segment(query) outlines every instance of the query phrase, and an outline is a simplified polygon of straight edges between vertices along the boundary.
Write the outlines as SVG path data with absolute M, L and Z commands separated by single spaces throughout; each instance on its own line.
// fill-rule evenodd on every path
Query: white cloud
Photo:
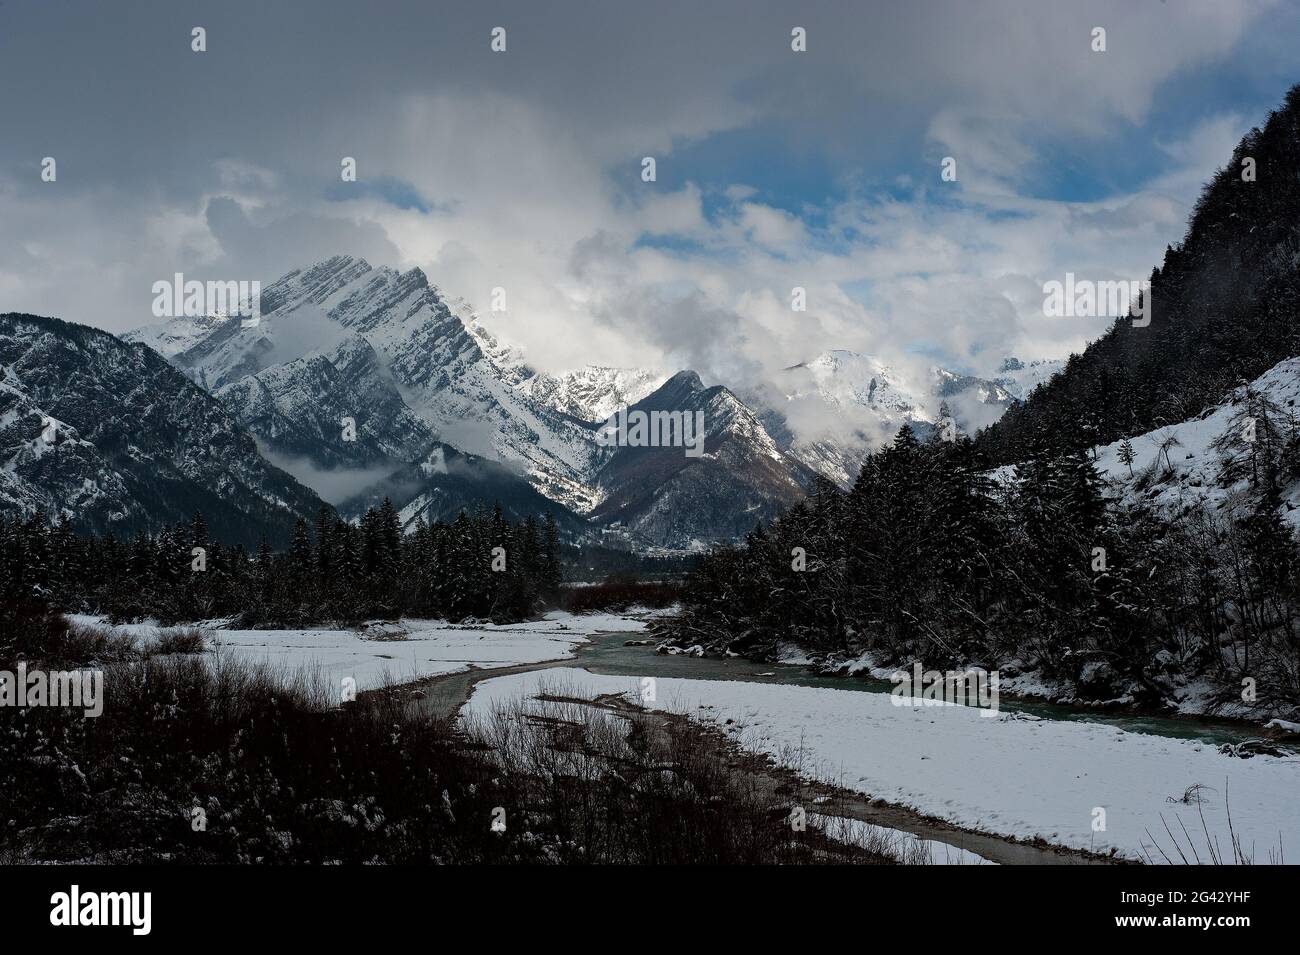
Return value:
M 886 13 L 857 3 L 815 5 L 800 14 L 808 20 L 809 53 L 792 55 L 788 47 L 788 9 L 779 3 L 726 7 L 670 6 L 652 18 L 601 8 L 580 19 L 512 11 L 511 52 L 505 58 L 471 48 L 459 32 L 480 30 L 476 19 L 455 9 L 423 28 L 417 5 L 398 34 L 379 23 L 350 37 L 310 26 L 311 55 L 295 58 L 272 28 L 248 32 L 248 63 L 217 87 L 179 69 L 164 89 L 150 72 L 151 114 L 167 116 L 175 150 L 158 150 L 158 136 L 133 141 L 122 130 L 139 124 L 142 106 L 128 66 L 119 74 L 95 59 L 104 53 L 71 37 L 65 55 L 70 83 L 82 59 L 105 71 L 105 82 L 64 91 L 62 113 L 33 95 L 5 133 L 25 151 L 56 137 L 82 135 L 66 143 L 58 184 L 34 184 L 26 154 L 0 144 L 0 307 L 46 313 L 120 330 L 149 321 L 150 284 L 174 271 L 269 279 L 290 268 L 341 252 L 364 255 L 376 264 L 423 267 L 444 290 L 484 310 L 495 286 L 508 288 L 509 311 L 482 316 L 541 368 L 644 364 L 670 371 L 691 364 L 709 381 L 775 374 L 832 347 L 875 353 L 912 374 L 932 359 L 989 372 L 1008 353 L 1041 358 L 1079 349 L 1107 324 L 1042 316 L 1042 283 L 1070 271 L 1096 278 L 1143 278 L 1181 233 L 1200 182 L 1226 159 L 1248 120 L 1232 111 L 1162 145 L 1168 166 L 1143 187 L 1088 203 L 1041 200 L 1026 181 L 1044 141 L 1122 150 L 1126 138 L 1142 135 L 1158 91 L 1230 53 L 1272 4 L 1181 0 L 1179 3 L 1026 4 L 1020 0 L 888 6 Z M 760 144 L 733 148 L 736 166 L 717 195 L 684 165 L 693 146 L 748 127 L 827 163 L 849 197 L 794 213 L 748 182 L 774 171 Z M 343 154 L 357 157 L 362 179 L 405 182 L 433 205 L 428 213 L 387 203 L 375 193 L 337 202 L 338 162 Z M 901 150 L 912 170 L 879 160 L 901 198 L 867 192 L 878 155 L 894 161 Z M 939 182 L 938 158 L 958 158 L 959 182 Z M 659 159 L 659 184 L 640 182 L 640 157 Z M 13 56 L 4 78 L 26 91 L 22 59 Z M 792 286 L 808 289 L 809 311 L 796 313 L 789 306 Z M 1091 28 L 1107 26 L 1109 51 L 1089 50 Z M 198 116 L 181 108 L 205 96 Z M 125 24 L 136 32 L 159 29 L 152 23 Z

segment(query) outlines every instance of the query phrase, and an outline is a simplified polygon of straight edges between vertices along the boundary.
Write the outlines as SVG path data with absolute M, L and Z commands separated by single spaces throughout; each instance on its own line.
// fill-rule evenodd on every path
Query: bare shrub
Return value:
M 158 655 L 175 654 L 199 654 L 204 652 L 205 644 L 203 631 L 194 627 L 174 627 L 159 631 L 155 641 L 144 649 L 146 653 Z
M 1224 810 L 1228 826 L 1228 847 L 1224 847 L 1217 836 L 1210 832 L 1204 809 L 1208 795 L 1215 790 L 1198 783 L 1188 787 L 1180 797 L 1167 797 L 1169 802 L 1196 806 L 1202 829 L 1194 837 L 1180 817 L 1176 817 L 1179 828 L 1176 832 L 1162 814 L 1161 819 L 1164 830 L 1164 839 L 1146 830 L 1151 843 L 1149 847 L 1144 846 L 1146 861 L 1152 864 L 1159 863 L 1189 865 L 1254 865 L 1256 852 L 1253 843 L 1248 849 L 1232 820 L 1227 784 L 1225 779 Z M 1284 847 L 1280 842 L 1274 847 L 1270 847 L 1267 864 L 1276 865 L 1284 864 Z
M 489 752 L 501 771 L 504 799 L 524 827 L 549 826 L 558 837 L 550 861 L 565 863 L 704 864 L 851 863 L 888 863 L 896 860 L 872 846 L 838 842 L 811 826 L 799 832 L 790 826 L 791 799 L 764 776 L 746 771 L 713 731 L 685 719 L 593 704 L 571 686 L 543 684 L 536 700 L 514 699 L 471 726 L 468 734 Z
M 135 659 L 139 654 L 132 637 L 105 627 L 77 624 L 39 604 L 11 604 L 0 610 L 0 664 L 8 665 L 18 660 L 37 662 L 50 669 L 68 669 Z
M 787 823 L 791 800 L 739 769 L 715 736 L 687 721 L 593 707 L 571 699 L 519 700 L 467 732 L 423 714 L 399 685 L 385 686 L 346 703 L 320 671 L 277 669 L 218 654 L 155 655 L 106 667 L 103 715 L 90 720 L 69 709 L 48 707 L 0 711 L 0 770 L 8 784 L 0 790 L 0 859 L 25 862 L 208 863 L 674 863 L 891 862 L 865 847 L 834 842 L 814 828 L 795 833 Z M 505 827 L 492 827 L 503 812 Z

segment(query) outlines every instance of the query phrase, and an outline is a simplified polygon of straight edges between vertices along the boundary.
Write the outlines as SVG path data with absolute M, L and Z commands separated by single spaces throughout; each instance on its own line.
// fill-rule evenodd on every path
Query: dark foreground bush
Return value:
M 74 622 L 38 603 L 9 604 L 0 611 L 0 669 L 11 669 L 20 661 L 48 670 L 67 670 L 140 660 L 154 655 L 203 653 L 204 641 L 202 631 L 193 627 L 171 627 L 157 630 L 152 639 L 138 640 L 111 627 Z
M 34 602 L 9 602 L 0 608 L 0 667 L 10 668 L 19 660 L 37 662 L 48 669 L 63 669 L 128 660 L 140 656 L 131 638 L 109 629 L 75 624 L 60 614 L 50 612 L 44 604 Z
M 715 742 L 685 726 L 657 726 L 644 717 L 600 713 L 575 704 L 548 718 L 530 716 L 521 704 L 466 735 L 416 710 L 408 689 L 394 687 L 342 705 L 325 682 L 211 655 L 151 658 L 112 666 L 105 672 L 104 711 L 98 719 L 60 708 L 0 709 L 0 862 L 370 863 L 741 862 L 883 861 L 878 853 L 830 842 L 814 828 L 795 834 L 785 820 L 790 808 L 776 793 L 733 771 Z

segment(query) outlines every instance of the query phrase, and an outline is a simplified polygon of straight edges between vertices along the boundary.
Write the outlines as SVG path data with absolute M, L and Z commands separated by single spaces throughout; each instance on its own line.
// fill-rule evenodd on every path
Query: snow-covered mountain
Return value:
M 1065 367 L 1064 359 L 1037 360 L 1026 363 L 1014 357 L 1009 357 L 1003 363 L 994 382 L 1003 388 L 1014 398 L 1019 401 L 1025 401 L 1037 386 L 1046 382 Z
M 843 350 L 836 350 L 826 353 L 809 362 L 787 369 L 794 390 L 788 395 L 793 399 L 812 393 L 829 407 L 847 411 L 864 408 L 901 417 L 918 413 L 921 409 L 918 385 L 902 380 L 900 375 L 877 358 Z
M 343 255 L 289 274 L 263 290 L 261 321 L 247 328 L 238 318 L 178 321 L 137 331 L 133 339 L 165 348 L 176 367 L 211 392 L 254 434 L 269 457 L 352 513 L 384 495 L 393 499 L 407 520 L 444 518 L 484 500 L 518 512 L 559 507 L 561 523 L 574 528 L 574 515 L 589 515 L 591 532 L 618 521 L 620 534 L 642 543 L 674 547 L 721 537 L 794 501 L 811 476 L 804 466 L 780 452 L 755 416 L 725 388 L 706 389 L 692 372 L 675 383 L 650 370 L 592 367 L 560 375 L 538 374 L 515 347 L 492 336 L 466 302 L 444 296 L 417 268 L 403 274 Z M 682 448 L 605 448 L 596 439 L 596 426 L 619 409 L 654 399 L 658 410 L 677 400 L 708 414 L 706 454 L 688 458 Z
M 142 343 L 168 358 L 188 349 L 209 335 L 227 320 L 225 316 L 205 315 L 194 317 L 177 317 L 129 331 L 120 336 L 124 341 Z
M 127 343 L 106 332 L 49 318 L 7 313 L 0 316 L 0 511 L 10 516 L 40 513 L 55 519 L 66 514 L 83 528 L 126 535 L 189 520 L 201 510 L 216 537 L 255 545 L 264 533 L 272 540 L 285 540 L 296 517 L 313 514 L 323 503 L 315 494 L 260 456 L 254 440 L 217 400 L 189 381 L 150 348 Z
M 789 368 L 780 382 L 735 392 L 718 386 L 707 389 L 692 371 L 669 376 L 651 369 L 592 366 L 561 374 L 538 373 L 517 348 L 493 335 L 466 301 L 445 295 L 418 269 L 401 272 L 342 255 L 290 273 L 263 290 L 261 321 L 248 327 L 237 318 L 180 319 L 140 329 L 128 337 L 159 349 L 192 380 L 211 391 L 254 436 L 269 458 L 348 512 L 387 495 L 410 517 L 432 518 L 472 504 L 474 477 L 485 495 L 523 508 L 554 501 L 568 516 L 585 514 L 594 533 L 616 523 L 617 534 L 674 548 L 747 531 L 757 519 L 795 501 L 817 472 L 847 486 L 865 456 L 909 420 L 924 433 L 946 410 L 968 431 L 994 420 L 1014 398 L 1006 384 L 933 369 L 913 381 L 874 357 L 838 350 Z M 681 448 L 614 448 L 596 441 L 599 424 L 624 409 L 706 412 L 707 451 L 700 459 L 684 455 Z
M 629 408 L 627 412 L 698 414 L 704 425 L 703 454 L 696 458 L 685 454 L 681 448 L 619 447 L 597 477 L 604 498 L 592 516 L 613 528 L 611 533 L 661 543 L 667 541 L 695 548 L 720 540 L 731 540 L 751 530 L 759 520 L 768 520 L 802 498 L 812 484 L 815 473 L 779 448 L 755 413 L 724 386 L 704 387 L 697 373 L 686 371 L 676 374 L 655 391 Z
M 171 358 L 174 363 L 195 381 L 219 395 L 235 415 L 271 447 L 303 457 L 312 468 L 367 467 L 383 454 L 404 465 L 418 459 L 435 440 L 477 457 L 502 463 L 523 475 L 547 497 L 577 511 L 589 510 L 599 499 L 589 481 L 601 456 L 588 428 L 527 395 L 517 384 L 534 375 L 478 326 L 462 301 L 447 301 L 418 268 L 402 273 L 344 255 L 306 269 L 293 271 L 263 290 L 261 322 L 251 328 L 232 317 Z M 342 440 L 344 417 L 355 421 L 356 441 Z M 154 330 L 140 340 L 156 340 L 163 332 Z
M 635 368 L 620 368 L 593 365 L 560 375 L 536 374 L 522 384 L 522 389 L 533 398 L 557 410 L 587 422 L 597 423 L 606 421 L 620 408 L 635 404 L 664 384 L 668 377 L 650 370 Z
M 1020 399 L 1021 384 L 1012 378 L 985 379 L 933 366 L 911 376 L 873 356 L 836 349 L 810 361 L 789 367 L 776 385 L 760 386 L 744 393 L 747 401 L 758 409 L 765 426 L 781 448 L 802 463 L 844 487 L 851 483 L 866 455 L 891 439 L 901 425 L 909 422 L 922 438 L 932 433 L 942 420 L 950 418 L 960 432 L 971 434 L 997 420 L 1012 403 Z M 1022 368 L 1013 358 L 1007 364 Z
M 319 467 L 360 467 L 415 460 L 435 444 L 435 437 L 425 423 L 407 407 L 371 345 L 361 335 L 351 335 L 326 352 L 314 352 L 286 363 L 272 366 L 216 389 L 215 393 L 267 447 L 280 455 L 306 458 Z

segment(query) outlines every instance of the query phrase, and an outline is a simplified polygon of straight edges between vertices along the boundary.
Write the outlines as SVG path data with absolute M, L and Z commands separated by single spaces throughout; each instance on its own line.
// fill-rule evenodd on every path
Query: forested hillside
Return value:
M 1040 434 L 1052 431 L 1054 440 L 1080 448 L 1105 443 L 1193 417 L 1232 388 L 1256 377 L 1280 361 L 1300 352 L 1300 85 L 1288 92 L 1284 106 L 1246 136 L 1203 192 L 1182 243 L 1168 248 L 1163 262 L 1151 272 L 1152 317 L 1149 325 L 1135 328 L 1129 318 L 1119 319 L 1107 334 L 1067 362 L 1065 369 L 978 437 L 978 447 L 1001 464 L 1025 458 Z
M 757 527 L 740 546 L 712 552 L 688 582 L 684 611 L 675 623 L 679 641 L 755 656 L 778 656 L 787 641 L 832 663 L 870 670 L 920 662 L 928 668 L 974 665 L 1001 670 L 1005 679 L 1032 672 L 1036 680 L 1084 700 L 1177 708 L 1191 698 L 1289 713 L 1300 701 L 1300 549 L 1279 515 L 1272 464 L 1258 475 L 1257 505 L 1241 515 L 1222 515 L 1203 508 L 1175 515 L 1125 506 L 1102 494 L 1102 483 L 1090 455 L 1077 449 L 1041 447 L 1012 474 L 989 475 L 969 441 L 920 443 L 905 426 L 891 446 L 869 457 L 847 495 L 825 480 L 814 495 L 768 526 Z M 1251 700 L 1241 693 L 1248 678 Z

